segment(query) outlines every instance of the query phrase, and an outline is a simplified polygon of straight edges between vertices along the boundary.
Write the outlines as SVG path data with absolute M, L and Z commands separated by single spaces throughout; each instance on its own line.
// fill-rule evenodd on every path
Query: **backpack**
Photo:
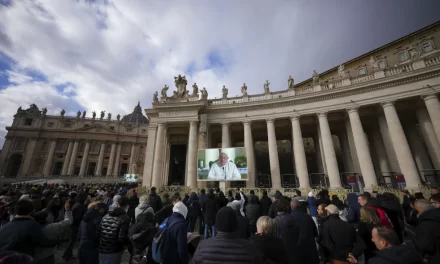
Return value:
M 169 229 L 176 224 L 181 222 L 177 222 L 171 225 L 169 225 L 169 218 L 166 218 L 159 227 L 157 232 L 154 237 L 152 243 L 152 257 L 155 262 L 159 263 L 163 263 L 165 254 L 170 250 L 167 247 L 169 242 L 167 241 L 169 236 Z

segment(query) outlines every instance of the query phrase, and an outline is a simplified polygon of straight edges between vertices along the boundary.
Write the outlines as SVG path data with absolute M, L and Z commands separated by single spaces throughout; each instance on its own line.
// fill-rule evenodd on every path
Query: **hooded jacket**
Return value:
M 148 204 L 144 203 L 140 203 L 135 209 L 135 215 L 134 213 L 135 220 L 138 216 L 138 215 L 149 212 L 153 214 L 154 216 L 155 212 L 154 209 Z
M 410 246 L 402 245 L 394 246 L 376 252 L 376 256 L 369 260 L 368 264 L 418 264 L 422 263 L 421 260 L 421 256 L 419 252 L 414 248 Z
M 94 209 L 89 209 L 84 215 L 83 219 L 80 225 L 79 237 L 81 241 L 87 240 L 88 241 L 97 242 L 97 231 L 102 218 L 102 217 L 98 210 Z
M 357 228 L 360 221 L 360 203 L 359 205 L 357 195 L 354 193 L 349 193 L 347 196 L 348 207 L 347 214 L 346 218 L 349 223 L 353 224 L 355 228 Z
M 148 197 L 148 204 L 153 208 L 154 212 L 158 212 L 162 207 L 162 201 L 160 197 L 154 192 L 151 192 Z
M 167 244 L 166 249 L 166 254 L 164 257 L 164 263 L 183 264 L 187 264 L 189 260 L 188 254 L 187 235 L 187 226 L 185 221 L 185 217 L 188 212 L 178 211 L 175 205 L 173 209 L 173 214 L 169 218 L 169 226 L 168 237 L 162 242 Z
M 108 214 L 104 216 L 99 226 L 98 230 L 99 248 L 99 252 L 103 254 L 110 254 L 119 252 L 123 251 L 125 245 L 128 244 L 128 231 L 130 220 L 124 209 L 120 208 L 116 208 Z
M 417 221 L 416 233 L 416 237 L 414 243 L 419 251 L 421 251 L 426 259 L 428 260 L 428 263 L 440 263 L 440 209 L 432 209 L 422 213 L 419 217 Z

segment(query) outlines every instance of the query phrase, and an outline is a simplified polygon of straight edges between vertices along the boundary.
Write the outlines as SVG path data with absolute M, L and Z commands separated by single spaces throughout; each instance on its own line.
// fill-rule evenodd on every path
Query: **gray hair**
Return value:
M 425 211 L 427 211 L 435 208 L 428 200 L 424 199 L 418 199 L 420 200 L 416 200 L 414 206 L 419 208 L 421 208 Z
M 146 195 L 144 195 L 140 197 L 139 200 L 139 204 L 148 204 L 148 196 Z
M 256 227 L 257 225 L 257 229 L 259 229 L 263 230 L 263 233 L 266 234 L 271 234 L 275 233 L 276 229 L 276 224 L 274 220 L 268 216 L 262 216 L 257 220 Z

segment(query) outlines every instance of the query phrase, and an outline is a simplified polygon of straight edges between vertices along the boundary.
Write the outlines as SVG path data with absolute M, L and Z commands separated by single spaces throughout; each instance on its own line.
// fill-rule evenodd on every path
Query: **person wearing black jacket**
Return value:
M 73 224 L 72 222 L 71 231 L 71 235 L 66 249 L 62 257 L 64 260 L 68 261 L 72 259 L 74 259 L 73 254 L 73 247 L 77 240 L 80 224 L 86 211 L 86 209 L 84 203 L 87 198 L 87 194 L 84 192 L 80 192 L 76 197 L 76 201 L 72 208 Z
M 152 258 L 151 247 L 152 241 L 157 230 L 155 226 L 154 215 L 150 212 L 146 212 L 148 213 L 143 213 L 138 216 L 137 222 L 130 227 L 128 233 L 129 238 L 131 242 L 132 247 L 131 254 L 131 263 L 136 264 L 140 264 L 145 262 L 144 256 L 146 256 L 146 263 L 153 263 L 152 262 Z
M 249 203 L 245 206 L 246 216 L 249 222 L 249 228 L 250 234 L 252 234 L 256 233 L 257 229 L 256 224 L 258 219 L 262 214 L 262 209 L 259 203 L 258 202 L 258 197 L 254 195 L 250 195 Z
M 272 200 L 268 197 L 266 189 L 265 191 L 264 189 L 262 199 L 261 197 L 260 202 L 262 210 L 262 214 L 263 216 L 267 216 L 272 203 Z
M 204 240 L 200 242 L 194 255 L 192 261 L 193 264 L 213 263 L 229 263 L 252 264 L 263 264 L 261 254 L 253 244 L 247 240 L 237 238 L 236 231 L 238 225 L 237 221 L 236 212 L 231 207 L 223 207 L 218 212 L 216 216 L 216 220 L 218 232 L 217 236 L 211 239 Z
M 173 212 L 172 211 L 173 207 L 177 202 L 181 201 L 181 198 L 179 193 L 175 193 L 170 200 L 172 201 L 168 204 L 163 206 L 159 211 L 155 213 L 155 219 L 156 223 L 160 225 L 165 219 L 171 216 Z
M 276 227 L 276 236 L 284 242 L 284 246 L 287 253 L 289 262 L 288 263 L 292 264 L 296 264 L 298 260 L 299 252 L 298 243 L 299 237 L 299 233 L 298 226 L 293 216 L 290 215 L 290 205 L 287 199 L 281 198 L 283 199 L 278 200 L 277 207 L 277 215 L 275 219 Z
M 216 216 L 218 209 L 218 205 L 215 199 L 215 198 L 214 194 L 210 191 L 207 196 L 207 200 L 203 203 L 202 209 L 204 213 L 204 218 L 205 228 L 204 239 L 208 239 L 209 236 L 208 231 L 210 228 L 212 233 L 211 232 L 212 237 L 215 237 L 216 233 Z
M 53 241 L 48 239 L 44 236 L 42 226 L 36 222 L 34 220 L 31 216 L 34 211 L 34 205 L 32 201 L 28 200 L 19 200 L 15 206 L 15 218 L 0 229 L 0 252 L 10 251 L 14 251 L 32 256 L 34 255 L 34 251 L 37 246 L 44 247 L 53 247 L 57 245 L 57 241 Z
M 93 203 L 88 206 L 88 210 L 84 215 L 83 219 L 80 224 L 79 235 L 80 244 L 78 252 L 80 264 L 94 264 L 99 263 L 99 254 L 98 247 L 97 232 L 98 228 L 103 216 L 106 212 L 106 204 L 102 203 Z
M 156 194 L 156 187 L 152 187 L 148 199 L 148 203 L 153 209 L 155 213 L 159 211 L 162 207 L 162 201 L 160 197 Z
M 257 224 L 257 233 L 252 236 L 252 244 L 256 246 L 257 250 L 262 253 L 263 257 L 263 263 L 288 264 L 288 259 L 287 254 L 285 250 L 284 243 L 281 239 L 275 236 L 274 233 L 276 232 L 275 221 L 271 218 L 267 216 L 263 216 L 258 219 Z
M 130 222 L 130 217 L 126 213 L 128 205 L 128 197 L 122 197 L 118 203 L 118 207 L 109 212 L 106 216 L 104 216 L 98 228 L 99 252 L 99 256 L 100 262 L 108 263 L 112 263 L 116 264 L 121 262 L 122 255 L 125 247 L 129 242 L 128 239 L 128 230 Z
M 280 191 L 276 191 L 274 197 L 274 201 L 270 206 L 269 210 L 268 211 L 268 216 L 272 218 L 275 218 L 277 215 L 277 207 L 279 202 L 283 197 Z
M 416 247 L 424 256 L 427 260 L 429 264 L 440 263 L 440 209 L 434 208 L 429 201 L 422 199 L 415 202 L 415 208 L 419 214 L 417 221 L 416 228 L 416 236 L 413 240 Z
M 188 232 L 194 232 L 195 226 L 196 221 L 199 216 L 200 218 L 201 212 L 201 207 L 196 193 L 194 192 L 193 192 L 187 202 L 188 214 L 187 218 L 188 220 Z

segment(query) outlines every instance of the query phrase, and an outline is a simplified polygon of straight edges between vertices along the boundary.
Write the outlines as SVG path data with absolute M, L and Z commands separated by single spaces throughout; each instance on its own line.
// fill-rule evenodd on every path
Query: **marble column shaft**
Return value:
M 188 141 L 188 159 L 187 176 L 187 184 L 185 184 L 189 187 L 193 187 L 193 188 L 197 187 L 197 162 L 198 140 L 198 121 L 190 121 L 190 125 Z
M 277 145 L 275 128 L 274 121 L 273 119 L 267 119 L 266 121 L 267 125 L 268 145 L 270 163 L 270 167 L 272 184 L 272 188 L 281 188 L 281 180 L 279 164 L 278 150 Z
M 379 116 L 378 117 L 378 121 L 382 138 L 383 143 L 387 154 L 389 164 L 391 169 L 389 172 L 401 172 L 401 169 L 399 165 L 393 144 L 391 139 L 390 132 L 385 116 L 381 115 Z
M 61 175 L 67 175 L 68 170 L 73 148 L 73 142 L 74 141 L 70 140 L 68 146 L 68 147 L 64 161 Z
M 100 146 L 100 150 L 98 158 L 98 162 L 97 167 L 95 172 L 95 176 L 101 176 L 102 174 L 102 168 L 104 156 L 105 150 L 105 146 L 106 146 L 104 142 L 102 142 Z
M 161 186 L 162 167 L 165 154 L 165 144 L 166 128 L 166 124 L 164 123 L 159 123 L 158 126 L 157 138 L 156 143 L 156 147 L 154 159 L 153 173 L 152 180 L 152 186 L 159 187 Z
M 373 189 L 373 185 L 377 185 L 377 180 L 372 160 L 364 131 L 362 125 L 358 110 L 358 108 L 347 109 L 349 117 L 353 134 L 355 146 L 356 151 L 362 176 L 365 184 L 365 189 Z
M 404 124 L 404 128 L 410 148 L 416 164 L 421 177 L 425 180 L 424 171 L 433 169 L 428 153 L 420 136 L 419 132 L 415 123 L 410 123 L 408 124 Z
M 136 145 L 136 143 L 132 143 L 130 156 L 129 165 L 129 170 L 128 170 L 130 174 L 131 174 L 135 173 L 132 168 L 133 161 L 134 163 L 135 161 Z
M 26 151 L 23 163 L 22 168 L 19 175 L 28 176 L 29 168 L 30 168 L 32 159 L 35 151 L 35 147 L 37 142 L 37 139 L 33 138 L 30 138 L 27 143 L 26 146 Z
M 382 105 L 388 126 L 390 136 L 397 158 L 401 171 L 405 178 L 406 186 L 413 189 L 418 188 L 419 184 L 421 183 L 418 170 L 413 158 L 410 148 L 403 129 L 398 115 L 393 102 L 386 102 L 381 104 Z
M 309 188 L 310 186 L 306 157 L 304 147 L 302 133 L 300 125 L 300 116 L 294 116 L 290 118 L 292 123 L 293 145 L 294 160 L 296 171 L 296 175 L 299 181 L 299 188 Z
M 387 154 L 381 134 L 380 129 L 377 125 L 376 127 L 372 129 L 371 134 L 372 139 L 376 156 L 377 156 L 378 163 L 381 174 L 391 172 L 392 170 L 389 163 Z
M 425 102 L 426 107 L 428 112 L 434 129 L 438 140 L 440 143 L 440 102 L 436 94 L 432 94 L 428 95 L 422 96 Z
M 319 113 L 318 115 L 321 134 L 326 165 L 327 167 L 327 171 L 329 179 L 329 183 L 331 187 L 341 187 L 341 183 L 338 165 L 337 162 L 336 155 L 333 142 L 331 133 L 327 117 L 327 113 Z
M 79 176 L 82 177 L 87 176 L 86 173 L 87 173 L 86 171 L 88 163 L 88 157 L 90 146 L 90 141 L 86 141 L 85 147 L 81 163 L 80 171 Z
M 248 188 L 254 188 L 255 186 L 255 164 L 254 149 L 254 145 L 252 133 L 252 125 L 250 121 L 245 121 L 243 122 L 244 130 L 244 145 L 246 149 L 247 162 L 248 174 L 248 180 L 246 184 L 247 189 Z
M 229 148 L 230 146 L 230 138 L 229 123 L 222 123 L 222 148 Z
M 429 154 L 432 162 L 435 169 L 440 170 L 440 144 L 438 140 L 432 123 L 428 112 L 425 108 L 421 108 L 416 111 L 419 126 L 421 131 Z
M 151 186 L 153 167 L 155 152 L 156 135 L 157 131 L 157 126 L 150 124 L 148 130 L 148 137 L 145 155 L 144 160 L 143 183 L 143 185 L 149 187 Z
M 114 158 L 114 163 L 112 163 L 113 169 L 113 173 L 112 173 L 114 177 L 119 177 L 120 169 L 119 171 L 120 165 L 120 160 L 122 148 L 122 144 L 120 143 L 117 144 L 116 156 Z
M 71 156 L 67 173 L 67 175 L 73 175 L 75 167 L 75 163 L 77 158 L 79 143 L 79 141 L 77 140 L 75 140 Z
M 52 165 L 53 161 L 54 154 L 56 149 L 57 141 L 55 140 L 54 139 L 51 143 L 49 152 L 47 158 L 47 159 L 44 166 L 43 173 L 44 176 L 47 176 L 51 174 Z
M 112 175 L 113 171 L 114 163 L 115 153 L 116 147 L 116 143 L 114 142 L 112 142 L 110 155 L 109 160 L 107 171 L 106 175 L 107 177 Z

